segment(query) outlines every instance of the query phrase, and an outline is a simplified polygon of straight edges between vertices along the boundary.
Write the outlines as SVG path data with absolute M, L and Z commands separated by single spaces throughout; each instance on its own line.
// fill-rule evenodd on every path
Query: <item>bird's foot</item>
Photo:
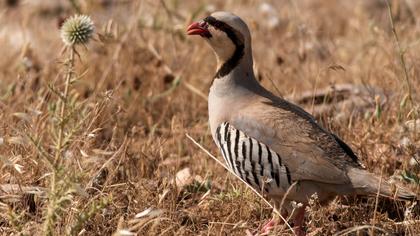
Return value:
M 288 214 L 285 210 L 280 216 L 276 214 L 273 215 L 272 219 L 271 219 L 263 225 L 263 227 L 259 230 L 257 230 L 252 233 L 249 231 L 246 232 L 246 235 L 249 236 L 262 236 L 269 235 L 274 228 L 278 225 L 280 225 L 284 223 L 287 218 Z
M 276 219 L 274 217 L 264 225 L 260 231 L 260 235 L 268 235 L 270 232 L 276 225 L 278 223 Z
M 271 231 L 276 225 L 278 223 L 275 217 L 274 217 L 266 223 L 264 225 L 260 230 L 256 230 L 253 232 L 252 233 L 248 230 L 246 231 L 246 235 L 249 236 L 263 236 L 268 235 Z

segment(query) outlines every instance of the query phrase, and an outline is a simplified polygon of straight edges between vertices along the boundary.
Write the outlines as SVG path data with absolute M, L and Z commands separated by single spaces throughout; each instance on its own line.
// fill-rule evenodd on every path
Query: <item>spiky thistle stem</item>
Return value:
M 59 162 L 61 151 L 63 144 L 63 140 L 65 124 L 66 109 L 69 90 L 71 79 L 73 75 L 74 67 L 74 59 L 75 51 L 74 47 L 70 47 L 70 53 L 69 58 L 67 62 L 67 71 L 65 80 L 64 91 L 63 96 L 60 103 L 61 104 L 59 117 L 60 121 L 56 146 L 56 150 L 54 162 L 55 166 Z
M 59 95 L 57 103 L 58 113 L 57 117 L 58 123 L 57 138 L 55 141 L 55 150 L 53 163 L 51 169 L 50 185 L 48 202 L 48 206 L 43 226 L 43 235 L 53 235 L 57 216 L 65 203 L 71 199 L 68 195 L 70 194 L 69 187 L 61 183 L 65 174 L 62 173 L 63 161 L 62 154 L 66 144 L 65 130 L 68 122 L 67 115 L 70 88 L 74 74 L 76 47 L 76 45 L 86 45 L 92 37 L 94 29 L 94 25 L 89 16 L 79 15 L 75 15 L 66 20 L 61 28 L 61 36 L 64 43 L 69 54 L 65 64 L 66 68 L 63 93 Z

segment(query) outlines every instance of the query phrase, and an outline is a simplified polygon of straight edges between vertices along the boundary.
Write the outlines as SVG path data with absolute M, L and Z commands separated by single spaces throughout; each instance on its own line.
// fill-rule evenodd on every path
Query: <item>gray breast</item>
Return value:
M 234 127 L 227 122 L 224 122 L 217 127 L 216 132 L 216 143 L 220 149 L 227 166 L 239 177 L 260 192 L 262 191 L 269 194 L 284 194 L 285 192 L 291 184 L 291 177 L 289 169 L 284 164 L 279 154 L 275 152 L 266 145 L 253 138 L 249 137 L 243 132 Z

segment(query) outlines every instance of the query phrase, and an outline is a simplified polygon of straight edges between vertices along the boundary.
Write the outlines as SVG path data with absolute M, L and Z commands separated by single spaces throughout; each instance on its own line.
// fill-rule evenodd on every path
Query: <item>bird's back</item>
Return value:
M 227 104 L 233 109 L 223 108 L 229 111 L 224 120 L 217 127 L 215 133 L 215 139 L 227 163 L 237 175 L 256 188 L 272 195 L 282 196 L 294 182 L 300 183 L 299 191 L 289 191 L 291 200 L 306 200 L 316 191 L 322 200 L 327 200 L 336 195 L 347 194 L 368 194 L 375 193 L 379 179 L 362 168 L 355 154 L 347 144 L 335 135 L 321 127 L 312 116 L 301 108 L 266 91 L 259 89 L 247 95 L 247 99 L 230 100 Z M 392 196 L 389 183 L 383 183 L 383 196 Z M 406 191 L 404 196 L 412 196 Z M 234 104 L 237 100 L 242 104 Z M 273 181 L 267 183 L 264 179 Z

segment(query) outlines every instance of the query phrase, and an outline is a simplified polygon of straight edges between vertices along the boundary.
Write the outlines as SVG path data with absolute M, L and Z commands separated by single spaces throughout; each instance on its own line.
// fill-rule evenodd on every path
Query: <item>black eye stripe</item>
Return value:
M 226 33 L 227 35 L 232 41 L 236 46 L 243 46 L 244 42 L 243 43 L 244 40 L 242 34 L 229 25 L 223 22 L 218 20 L 215 18 L 211 16 L 209 16 L 205 18 L 204 21 L 205 22 L 217 29 L 222 31 Z
M 227 25 L 223 22 L 217 20 L 213 17 L 211 16 L 209 16 L 205 18 L 204 21 L 216 28 L 221 30 L 220 28 L 224 27 L 222 26 L 224 25 L 229 26 Z

